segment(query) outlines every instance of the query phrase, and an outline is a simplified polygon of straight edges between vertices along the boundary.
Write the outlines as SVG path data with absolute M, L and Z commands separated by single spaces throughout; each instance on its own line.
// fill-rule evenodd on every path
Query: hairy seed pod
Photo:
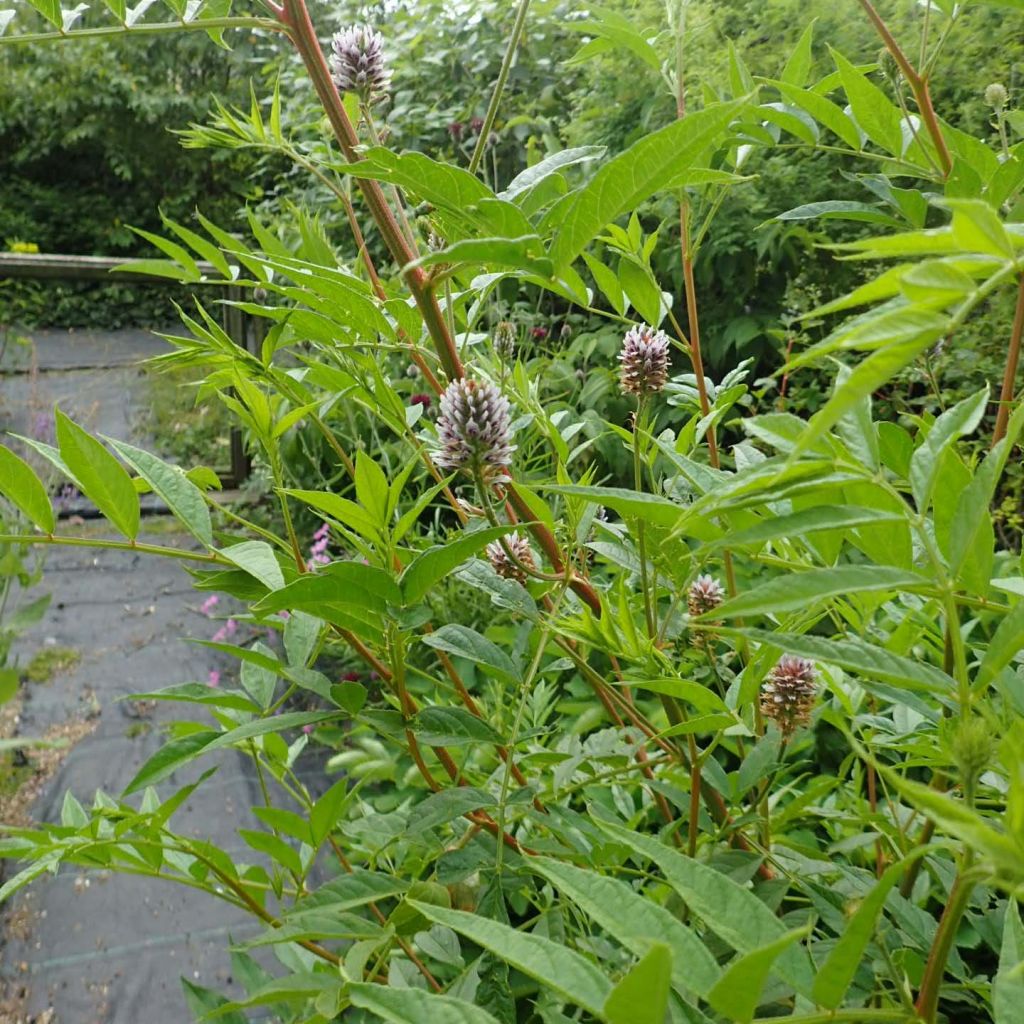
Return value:
M 515 557 L 515 561 L 509 557 L 499 540 L 487 545 L 485 550 L 491 566 L 499 576 L 525 583 L 527 579 L 527 573 L 517 562 L 530 569 L 534 569 L 536 565 L 528 540 L 516 532 L 504 538 L 508 547 Z
M 487 482 L 502 478 L 512 459 L 511 428 L 508 401 L 494 385 L 469 379 L 452 380 L 440 398 L 438 431 L 441 447 L 436 457 L 437 463 L 445 469 L 479 472 Z
M 786 653 L 779 660 L 768 675 L 761 688 L 760 704 L 762 715 L 775 721 L 786 740 L 790 738 L 798 726 L 808 723 L 817 695 L 817 673 L 813 661 Z
M 333 37 L 330 65 L 335 84 L 341 92 L 353 92 L 366 102 L 372 102 L 387 96 L 391 81 L 391 73 L 384 56 L 382 35 L 367 26 L 355 25 L 342 30 Z
M 620 356 L 621 370 L 621 382 L 623 390 L 638 397 L 645 397 L 661 391 L 666 383 L 669 360 L 669 339 L 662 331 L 646 326 L 631 328 L 625 336 Z

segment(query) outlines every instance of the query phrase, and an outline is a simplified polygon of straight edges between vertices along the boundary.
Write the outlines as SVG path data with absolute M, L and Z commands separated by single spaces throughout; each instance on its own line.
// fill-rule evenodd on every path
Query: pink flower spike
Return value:
M 302 731 L 308 736 L 313 730 L 315 726 L 311 723 L 302 726 Z
M 219 596 L 215 594 L 212 594 L 203 601 L 200 607 L 202 613 L 208 616 L 210 615 L 219 602 Z
M 208 685 L 211 687 L 218 687 L 220 682 L 220 672 L 216 670 L 210 670 L 208 678 Z
M 226 622 L 224 627 L 227 636 L 231 636 L 236 632 L 237 624 L 233 618 L 229 618 Z
M 213 643 L 224 643 L 227 639 L 227 633 L 224 627 L 222 627 L 216 631 L 211 638 Z

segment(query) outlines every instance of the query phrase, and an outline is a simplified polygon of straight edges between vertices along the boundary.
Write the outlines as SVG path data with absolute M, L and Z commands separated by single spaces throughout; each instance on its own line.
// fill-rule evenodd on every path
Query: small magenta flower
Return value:
M 212 594 L 203 601 L 200 607 L 200 611 L 205 615 L 210 616 L 213 612 L 219 602 L 219 598 L 217 594 Z
M 493 346 L 496 353 L 503 361 L 511 361 L 515 355 L 516 331 L 515 325 L 511 321 L 503 320 L 496 325 L 493 336 Z
M 391 74 L 384 56 L 382 35 L 368 27 L 355 25 L 342 30 L 333 37 L 330 65 L 335 84 L 341 92 L 353 92 L 366 102 L 372 102 L 385 96 L 390 88 Z
M 411 396 L 410 401 L 410 405 L 421 405 L 425 411 L 431 407 L 432 400 L 430 395 L 423 393 L 418 393 Z
M 516 560 L 511 559 L 499 541 L 494 541 L 486 546 L 485 551 L 493 569 L 501 577 L 525 583 L 528 575 L 522 566 L 533 570 L 536 565 L 528 540 L 517 532 L 505 537 L 507 546 Z
M 325 522 L 313 534 L 314 539 L 310 549 L 309 557 L 307 561 L 307 568 L 313 569 L 317 566 L 329 564 L 331 560 L 326 552 L 330 541 L 329 533 L 330 529 L 329 524 Z
M 542 326 L 539 326 L 532 328 L 531 333 L 532 337 L 537 340 L 544 340 L 549 334 L 548 328 Z
M 221 673 L 217 670 L 210 670 L 208 677 L 208 685 L 213 688 L 215 688 L 219 686 L 221 678 Z
M 508 401 L 494 385 L 469 379 L 451 381 L 441 397 L 438 430 L 441 448 L 436 457 L 437 463 L 444 468 L 455 470 L 463 469 L 480 474 L 488 481 L 505 476 L 505 468 L 511 464 L 514 447 L 511 443 L 511 430 Z
M 471 132 L 475 135 L 479 135 L 484 127 L 485 122 L 483 118 L 479 117 L 475 117 L 471 119 L 469 124 Z
M 458 142 L 461 140 L 465 129 L 465 125 L 462 122 L 456 121 L 448 123 L 447 130 L 453 141 Z
M 800 725 L 807 724 L 818 693 L 816 668 L 813 661 L 794 655 L 784 654 L 773 668 L 762 685 L 760 704 L 762 714 L 776 722 L 784 738 L 788 739 Z
M 666 383 L 669 360 L 669 340 L 665 333 L 645 325 L 631 328 L 624 337 L 620 358 L 621 368 L 621 383 L 624 391 L 639 397 L 645 397 L 661 391 Z

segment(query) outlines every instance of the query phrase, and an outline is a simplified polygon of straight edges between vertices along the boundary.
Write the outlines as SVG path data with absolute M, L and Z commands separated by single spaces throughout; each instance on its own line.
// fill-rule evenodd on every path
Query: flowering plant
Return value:
M 237 1001 L 188 985 L 193 1006 L 213 1017 L 271 1003 L 282 1019 L 641 1024 L 786 1020 L 796 1023 L 1020 1019 L 1024 869 L 1023 588 L 1016 554 L 996 549 L 989 505 L 1024 423 L 1014 389 L 1024 315 L 1024 233 L 1013 216 L 1024 182 L 1020 152 L 998 152 L 941 122 L 930 98 L 934 18 L 953 28 L 959 8 L 929 4 L 915 66 L 868 0 L 860 0 L 902 79 L 895 101 L 837 52 L 834 72 L 811 84 L 811 27 L 778 79 L 755 79 L 732 54 L 731 96 L 687 96 L 685 4 L 670 2 L 667 33 L 647 41 L 615 12 L 593 10 L 587 31 L 663 75 L 679 117 L 615 156 L 555 151 L 495 192 L 477 176 L 527 20 L 529 0 L 518 3 L 505 61 L 466 168 L 386 148 L 376 122 L 391 84 L 382 36 L 364 26 L 339 33 L 326 56 L 303 0 L 263 0 L 259 19 L 193 4 L 171 25 L 138 24 L 138 7 L 111 32 L 261 29 L 294 43 L 328 119 L 332 150 L 314 162 L 283 131 L 280 95 L 189 133 L 190 145 L 266 145 L 332 184 L 338 174 L 359 188 L 336 187 L 358 255 L 343 261 L 307 217 L 295 253 L 253 216 L 251 241 L 202 221 L 206 236 L 170 221 L 159 270 L 184 282 L 248 290 L 240 308 L 263 328 L 258 353 L 241 347 L 198 300 L 161 363 L 196 369 L 244 427 L 254 456 L 272 481 L 280 528 L 272 531 L 216 506 L 203 473 L 188 473 L 120 440 L 107 446 L 57 412 L 56 446 L 32 445 L 88 496 L 123 539 L 103 543 L 190 563 L 197 588 L 235 597 L 246 609 L 231 619 L 282 631 L 283 653 L 226 643 L 243 666 L 240 686 L 180 687 L 168 696 L 209 709 L 210 728 L 184 722 L 118 797 L 102 794 L 88 812 L 70 795 L 62 825 L 11 831 L 0 850 L 29 864 L 0 890 L 4 898 L 59 861 L 143 873 L 201 888 L 257 917 L 281 970 Z M 723 193 L 745 178 L 750 153 L 788 138 L 872 162 L 893 210 L 880 218 L 848 202 L 828 210 L 898 230 L 845 243 L 844 255 L 901 261 L 813 314 L 826 325 L 816 346 L 789 354 L 786 375 L 814 362 L 838 366 L 834 390 L 811 419 L 756 406 L 741 366 L 716 383 L 703 367 L 695 265 Z M 875 422 L 872 392 L 963 324 L 993 292 L 1018 285 L 1021 297 L 986 453 L 966 447 L 991 403 L 987 388 L 928 421 Z M 552 395 L 521 346 L 559 343 L 545 327 L 510 327 L 494 293 L 499 284 L 604 319 L 622 351 L 589 371 L 617 380 L 628 415 L 597 427 L 630 455 L 631 474 L 612 480 L 576 407 Z M 243 751 L 269 780 L 260 832 L 240 832 L 251 852 L 230 853 L 173 831 L 173 812 L 196 783 L 168 792 L 179 773 L 226 746 Z M 63 544 L 44 485 L 13 449 L 1 448 L 0 490 L 34 527 L 10 542 Z M 637 207 L 660 192 L 677 202 L 680 278 L 655 281 Z M 291 476 L 286 443 L 302 423 L 322 437 L 338 482 L 312 490 Z M 173 547 L 142 542 L 135 477 L 163 498 L 196 545 Z M 296 758 L 318 745 L 339 777 L 311 786 L 295 773 Z M 82 10 L 55 12 L 39 0 L 42 13 L 66 36 Z M 298 517 L 321 521 L 310 557 L 299 540 Z M 371 225 L 390 255 L 382 265 L 364 242 Z M 357 420 L 376 441 L 357 450 Z

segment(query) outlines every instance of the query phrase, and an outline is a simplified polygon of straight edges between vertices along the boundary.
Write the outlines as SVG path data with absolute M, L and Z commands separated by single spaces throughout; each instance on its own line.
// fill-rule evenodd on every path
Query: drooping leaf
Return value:
M 727 876 L 669 847 L 655 837 L 632 831 L 600 819 L 594 822 L 613 839 L 658 865 L 668 882 L 711 929 L 740 953 L 751 954 L 786 940 L 775 954 L 778 974 L 799 992 L 809 996 L 813 981 L 810 961 L 800 951 L 784 948 L 792 942 L 784 925 L 761 900 Z M 720 979 L 715 988 L 722 988 Z
M 423 743 L 432 746 L 457 746 L 471 743 L 500 744 L 502 739 L 488 722 L 474 715 L 465 708 L 450 706 L 436 706 L 422 709 L 409 723 L 409 727 Z
M 928 580 L 919 574 L 888 566 L 844 565 L 833 568 L 812 569 L 805 572 L 787 573 L 758 585 L 725 602 L 714 611 L 714 617 L 735 617 L 749 615 L 773 614 L 812 606 L 814 602 L 851 593 L 917 588 L 928 585 Z
M 273 549 L 267 542 L 253 540 L 242 542 L 223 549 L 219 553 L 231 562 L 248 573 L 273 592 L 284 587 L 284 579 L 281 568 Z
M 178 467 L 169 464 L 152 454 L 127 443 L 107 438 L 109 442 L 123 459 L 138 473 L 166 503 L 174 516 L 199 540 L 208 548 L 213 546 L 212 528 L 209 510 L 202 492 Z
M 775 632 L 750 628 L 723 631 L 743 636 L 762 644 L 817 661 L 835 664 L 845 669 L 859 673 L 867 679 L 879 680 L 910 689 L 929 691 L 939 694 L 949 694 L 956 688 L 953 679 L 938 668 L 923 661 L 904 657 L 856 638 L 833 639 L 817 636 Z
M 612 989 L 611 982 L 595 965 L 566 946 L 534 933 L 525 933 L 494 920 L 485 919 L 471 913 L 444 908 L 417 901 L 410 901 L 415 909 L 432 921 L 450 928 L 486 949 L 535 980 L 550 988 L 564 998 L 598 1017 Z
M 467 626 L 450 623 L 433 632 L 426 634 L 422 641 L 429 646 L 455 656 L 464 658 L 489 669 L 508 682 L 515 682 L 520 677 L 515 665 L 507 654 L 480 633 Z
M 634 954 L 642 957 L 654 942 L 665 943 L 674 953 L 671 973 L 673 982 L 678 988 L 705 997 L 720 976 L 718 965 L 701 939 L 674 915 L 649 897 L 638 892 L 623 881 L 546 857 L 531 857 L 526 863 L 527 867 L 548 880 L 573 904 Z

